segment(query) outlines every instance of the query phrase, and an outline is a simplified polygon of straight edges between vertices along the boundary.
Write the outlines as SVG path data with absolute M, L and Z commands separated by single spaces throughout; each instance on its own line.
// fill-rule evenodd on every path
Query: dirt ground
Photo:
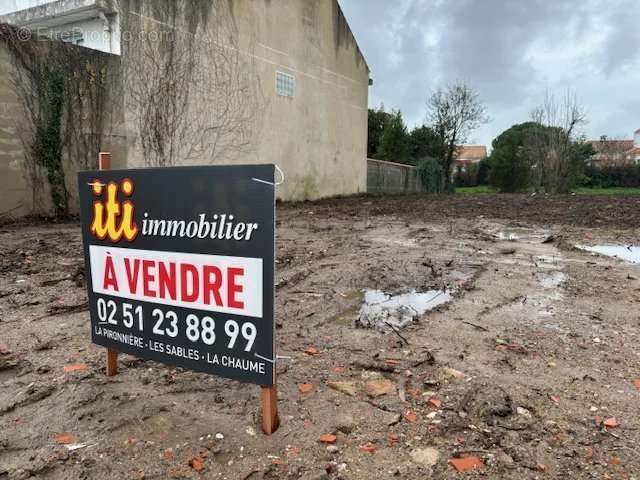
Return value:
M 498 479 L 640 479 L 640 361 L 640 265 L 576 250 L 573 245 L 637 244 L 640 230 L 640 197 L 545 197 L 484 195 L 475 196 L 347 198 L 313 203 L 279 205 L 277 232 L 277 328 L 280 429 L 270 438 L 260 432 L 260 388 L 121 355 L 119 376 L 106 378 L 104 349 L 90 344 L 79 225 L 75 223 L 6 225 L 0 230 L 0 479 L 150 479 L 154 478 L 269 479 L 479 478 Z M 378 289 L 389 294 L 446 290 L 453 300 L 419 317 L 414 323 L 397 332 L 355 326 L 366 289 Z M 462 473 L 455 469 L 459 458 L 482 467 Z

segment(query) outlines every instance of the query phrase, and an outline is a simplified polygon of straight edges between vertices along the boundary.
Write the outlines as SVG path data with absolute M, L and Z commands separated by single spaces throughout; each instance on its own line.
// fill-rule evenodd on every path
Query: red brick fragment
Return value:
M 456 458 L 450 459 L 448 463 L 458 472 L 464 472 L 474 470 L 478 470 L 483 469 L 484 465 L 482 461 L 479 457 L 475 456 L 467 456 L 469 457 Z

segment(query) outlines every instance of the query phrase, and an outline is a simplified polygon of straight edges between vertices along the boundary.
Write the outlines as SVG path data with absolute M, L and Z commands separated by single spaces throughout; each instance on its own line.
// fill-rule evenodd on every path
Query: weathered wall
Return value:
M 227 29 L 234 38 L 231 45 L 215 30 L 220 28 L 213 19 L 203 22 L 194 31 L 195 47 L 200 48 L 205 55 L 211 55 L 211 50 L 222 47 L 244 65 L 241 75 L 254 75 L 259 92 L 250 118 L 243 127 L 243 133 L 250 132 L 250 139 L 243 148 L 208 149 L 188 159 L 180 158 L 174 164 L 275 163 L 283 170 L 286 180 L 277 190 L 278 197 L 289 200 L 311 199 L 339 194 L 357 193 L 366 191 L 366 158 L 368 69 L 336 0 L 216 0 L 215 12 L 230 7 Z M 139 121 L 132 112 L 131 102 L 127 101 L 129 148 L 129 166 L 149 166 L 149 157 L 141 146 L 138 127 Z M 161 28 L 166 19 L 155 21 L 148 19 L 159 12 L 143 0 L 129 0 L 131 10 L 144 21 L 145 28 Z M 279 96 L 276 91 L 276 71 L 294 76 L 294 97 Z M 191 100 L 207 106 L 212 120 L 221 110 L 214 95 L 200 95 Z M 128 56 L 126 46 L 123 50 L 123 62 L 130 62 L 133 55 Z M 197 117 L 192 123 L 194 127 L 202 122 Z M 126 26 L 131 18 L 121 22 Z M 235 104 L 231 108 L 244 108 Z
M 17 123 L 23 114 L 23 110 L 20 106 L 17 95 L 11 82 L 13 67 L 8 51 L 0 45 L 0 216 L 9 213 L 16 216 L 25 215 L 31 211 L 32 199 L 23 175 L 22 164 L 24 157 L 22 145 L 18 136 Z
M 424 192 L 425 189 L 421 181 L 418 169 L 414 166 L 407 165 L 384 161 L 371 159 L 367 159 L 367 192 L 373 194 L 403 194 Z
M 49 214 L 52 207 L 49 194 L 49 188 L 43 171 L 44 182 L 34 195 L 25 173 L 25 154 L 21 137 L 25 136 L 25 127 L 29 124 L 26 113 L 14 83 L 16 68 L 9 49 L 0 40 L 0 219 L 8 217 L 17 217 L 32 213 Z M 119 71 L 119 57 L 100 52 L 87 50 L 89 60 L 96 59 L 95 64 L 108 70 L 105 103 L 102 109 L 103 123 L 100 150 L 113 152 L 113 168 L 126 167 L 127 155 Z M 76 172 L 81 169 L 97 167 L 97 155 L 87 153 L 74 139 L 79 136 L 70 136 L 67 140 L 70 145 L 63 146 L 63 155 L 66 183 L 70 196 L 70 211 L 75 214 L 78 210 Z M 77 133 L 83 137 L 92 133 L 86 130 L 90 120 L 84 115 L 93 115 L 85 111 L 78 121 L 85 128 Z M 65 49 L 76 48 L 60 42 L 53 42 L 54 47 Z
M 215 0 L 211 4 L 194 0 L 175 3 L 171 0 L 120 0 L 124 12 L 138 12 L 136 18 L 146 32 L 162 30 L 183 39 L 191 38 L 202 64 L 198 74 L 201 81 L 196 87 L 207 87 L 207 80 L 221 73 L 214 61 L 221 55 L 234 70 L 230 75 L 221 74 L 222 82 L 233 78 L 243 86 L 231 102 L 223 103 L 228 96 L 224 90 L 194 88 L 185 107 L 189 114 L 182 122 L 188 136 L 199 127 L 204 129 L 204 139 L 218 135 L 220 141 L 216 146 L 177 156 L 174 164 L 276 163 L 283 171 L 287 180 L 277 189 L 278 198 L 299 200 L 366 191 L 366 159 L 368 68 L 336 0 Z M 24 153 L 16 131 L 22 114 L 11 84 L 11 62 L 4 47 L 0 46 L 0 213 L 13 209 L 16 216 L 33 210 L 30 190 L 22 172 Z M 140 119 L 146 122 L 150 117 L 147 100 L 139 102 L 141 116 L 136 117 L 132 104 L 135 96 L 126 79 L 113 84 L 115 94 L 108 107 L 113 118 L 102 141 L 102 150 L 112 151 L 114 168 L 152 166 L 140 143 Z M 153 81 L 160 76 L 138 75 L 132 79 L 143 85 L 150 85 L 151 99 L 166 100 L 163 83 Z M 293 76 L 295 86 L 292 98 L 276 93 L 276 71 Z M 230 118 L 231 131 L 217 127 L 218 120 L 227 107 L 242 109 L 241 115 Z M 196 6 L 187 13 L 182 12 L 182 22 L 175 23 L 176 18 L 155 18 L 163 8 L 171 11 L 186 5 Z M 68 165 L 71 194 L 75 196 L 74 165 Z M 122 55 L 123 72 L 133 63 L 125 48 Z M 233 132 L 241 132 L 243 144 L 239 147 L 233 139 Z M 114 57 L 110 68 L 120 71 L 120 60 Z M 126 22 L 121 19 L 125 33 L 131 35 Z M 176 148 L 184 147 L 184 142 L 177 141 Z M 166 44 L 158 43 L 164 53 Z
M 235 3 L 237 21 L 249 23 L 240 30 L 255 31 L 257 36 L 255 52 L 260 70 L 266 98 L 268 102 L 258 150 L 253 161 L 273 162 L 281 167 L 287 178 L 277 193 L 283 198 L 296 200 L 362 192 L 366 190 L 366 168 L 368 69 L 336 0 L 300 0 L 258 1 L 246 0 Z M 295 77 L 295 91 L 293 99 L 277 95 L 274 87 L 276 71 L 287 73 Z

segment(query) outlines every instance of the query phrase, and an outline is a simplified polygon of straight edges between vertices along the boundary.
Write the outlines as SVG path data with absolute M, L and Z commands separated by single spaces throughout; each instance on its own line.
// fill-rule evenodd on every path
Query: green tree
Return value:
M 375 158 L 388 161 L 402 163 L 407 163 L 409 158 L 409 138 L 406 126 L 404 123 L 401 112 L 392 110 L 389 118 L 385 125 L 378 147 Z
M 443 171 L 439 162 L 434 158 L 427 157 L 419 161 L 417 165 L 418 171 L 423 185 L 428 193 L 442 193 L 442 179 Z
M 488 160 L 490 168 L 489 183 L 504 192 L 514 192 L 526 189 L 530 184 L 530 160 L 527 154 L 527 145 L 530 139 L 543 126 L 534 122 L 527 122 L 514 125 L 495 138 L 492 143 L 492 152 Z
M 368 131 L 367 154 L 368 158 L 375 158 L 376 154 L 377 154 L 381 138 L 383 134 L 385 127 L 389 121 L 391 114 L 385 111 L 383 104 L 377 109 L 368 109 Z
M 408 143 L 409 155 L 409 163 L 416 165 L 422 160 L 428 157 L 433 158 L 440 158 L 442 154 L 442 144 L 439 138 L 433 130 L 429 126 L 422 125 L 422 126 L 414 128 L 409 135 Z
M 479 163 L 477 177 L 477 185 L 487 185 L 489 182 L 490 171 L 490 167 L 489 158 L 483 158 Z

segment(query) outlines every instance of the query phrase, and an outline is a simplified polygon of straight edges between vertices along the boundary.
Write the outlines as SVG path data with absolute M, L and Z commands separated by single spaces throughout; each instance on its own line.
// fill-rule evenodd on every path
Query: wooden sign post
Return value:
M 262 387 L 262 427 L 263 431 L 266 435 L 270 435 L 278 429 L 279 425 L 279 419 L 277 405 L 277 388 L 275 382 L 272 386 L 266 387 Z
M 112 169 L 110 152 L 100 152 L 97 171 L 79 172 L 78 179 L 92 342 L 107 348 L 107 377 L 118 373 L 118 352 L 190 370 L 261 385 L 262 431 L 269 436 L 279 427 L 277 404 L 275 338 L 275 200 L 274 165 L 195 166 L 120 170 Z
M 115 376 L 118 372 L 118 352 L 115 350 L 107 348 L 106 354 L 106 376 Z M 98 157 L 98 170 L 111 170 L 111 152 L 99 152 Z

